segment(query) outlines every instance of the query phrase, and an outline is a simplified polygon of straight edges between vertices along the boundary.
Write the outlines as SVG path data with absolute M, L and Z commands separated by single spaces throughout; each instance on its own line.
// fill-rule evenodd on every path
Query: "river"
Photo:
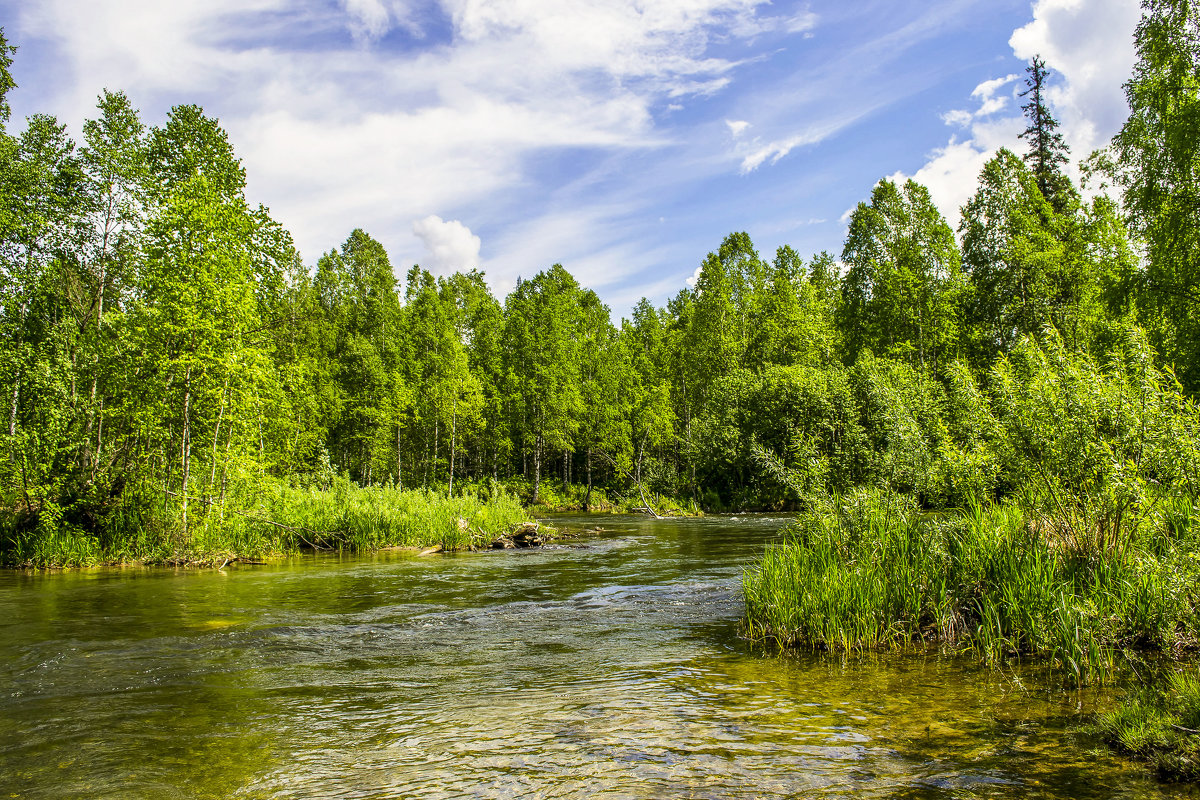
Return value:
M 306 555 L 265 566 L 235 565 L 220 571 L 131 568 L 0 575 L 0 798 L 668 798 L 887 797 L 1146 798 L 1192 796 L 1180 787 L 1164 786 L 1073 730 L 1087 712 L 1111 699 L 1095 689 L 1079 694 L 1048 691 L 1034 674 L 980 668 L 951 655 L 873 655 L 851 658 L 763 651 L 738 638 L 741 574 L 785 520 L 762 516 L 661 521 L 608 516 L 555 518 L 565 531 L 601 524 L 606 532 L 543 548 L 417 557 L 411 552 Z

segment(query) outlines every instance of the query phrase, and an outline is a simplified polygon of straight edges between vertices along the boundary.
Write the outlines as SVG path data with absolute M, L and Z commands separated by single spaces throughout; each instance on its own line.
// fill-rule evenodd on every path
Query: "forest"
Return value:
M 221 125 L 196 105 L 176 105 L 161 126 L 147 125 L 124 93 L 105 90 L 78 143 L 52 115 L 33 115 L 16 131 L 6 102 L 15 50 L 0 34 L 0 469 L 0 560 L 11 566 L 75 565 L 134 560 L 175 563 L 316 548 L 420 543 L 503 528 L 532 508 L 805 511 L 790 538 L 745 579 L 750 631 L 788 643 L 849 649 L 931 638 L 963 642 L 987 660 L 1038 653 L 1079 683 L 1109 675 L 1123 653 L 1191 651 L 1200 641 L 1194 585 L 1200 574 L 1200 531 L 1192 532 L 1200 489 L 1200 212 L 1200 11 L 1194 4 L 1147 0 L 1136 36 L 1138 63 L 1125 87 L 1131 115 L 1108 147 L 1081 160 L 1076 173 L 1046 96 L 1054 76 L 1037 57 L 1026 70 L 1024 153 L 1001 150 L 988 161 L 954 231 L 920 183 L 881 180 L 852 213 L 842 253 L 804 256 L 785 246 L 765 257 L 745 233 L 730 233 L 702 261 L 697 281 L 659 307 L 644 299 L 622 320 L 559 264 L 541 270 L 498 299 L 479 270 L 439 277 L 415 265 L 400 280 L 382 245 L 360 229 L 309 265 L 267 208 L 246 203 L 246 173 Z
M 0 551 L 8 563 L 71 563 L 145 556 L 156 548 L 126 546 L 132 537 L 187 551 L 201 535 L 254 523 L 250 512 L 295 490 L 419 489 L 448 495 L 512 493 L 531 506 L 670 506 L 695 510 L 800 509 L 817 498 L 868 486 L 900 492 L 930 510 L 1005 498 L 1042 482 L 1071 496 L 1100 485 L 1193 487 L 1191 452 L 1172 437 L 1192 435 L 1194 391 L 1200 387 L 1200 322 L 1192 311 L 1198 289 L 1196 11 L 1151 2 L 1138 33 L 1139 65 L 1126 87 L 1132 115 L 1111 145 L 1081 165 L 1091 188 L 1075 186 L 1066 171 L 1070 155 L 1045 98 L 1049 73 L 1040 58 L 1030 64 L 1025 93 L 1025 154 L 1001 150 L 987 164 L 955 232 L 922 185 L 881 180 L 852 213 L 843 252 L 804 258 L 786 245 L 766 259 L 745 233 L 730 234 L 703 259 L 697 282 L 659 308 L 644 299 L 617 325 L 600 299 L 557 264 L 521 281 L 501 302 L 478 270 L 439 278 L 414 265 L 400 282 L 384 248 L 362 229 L 308 265 L 267 209 L 246 204 L 244 168 L 219 123 L 194 105 L 175 106 L 162 126 L 146 126 L 124 93 L 104 91 L 77 144 L 51 115 L 31 115 L 21 132 L 0 135 L 0 387 L 6 412 L 0 444 Z M 11 45 L 0 46 L 0 98 L 13 89 Z

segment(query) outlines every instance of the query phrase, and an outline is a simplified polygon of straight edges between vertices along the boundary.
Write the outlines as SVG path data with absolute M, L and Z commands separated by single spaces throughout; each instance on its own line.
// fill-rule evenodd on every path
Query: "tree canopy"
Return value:
M 126 519 L 152 520 L 181 539 L 250 503 L 266 481 L 325 486 L 334 474 L 359 484 L 482 491 L 503 482 L 539 503 L 548 485 L 583 484 L 588 499 L 659 492 L 717 509 L 799 503 L 801 490 L 891 482 L 935 504 L 976 491 L 1006 491 L 980 406 L 1032 342 L 1054 341 L 1078 358 L 1103 360 L 1127 345 L 1130 326 L 1143 326 L 1158 363 L 1194 391 L 1200 381 L 1199 267 L 1200 16 L 1193 4 L 1149 0 L 1137 36 L 1139 61 L 1126 89 L 1132 113 L 1108 155 L 1122 197 L 1083 200 L 1068 175 L 1069 154 L 1050 107 L 1049 68 L 1037 57 L 1027 70 L 1025 156 L 1001 149 L 987 162 L 955 233 L 920 183 L 881 180 L 852 213 L 840 260 L 825 252 L 806 258 L 787 245 L 764 257 L 746 232 L 728 233 L 699 262 L 698 280 L 660 307 L 645 298 L 621 321 L 562 265 L 534 265 L 506 297 L 496 297 L 479 270 L 439 276 L 417 265 L 398 271 L 380 242 L 360 228 L 309 265 L 267 209 L 246 204 L 246 171 L 221 123 L 194 105 L 175 106 L 161 125 L 147 125 L 124 93 L 104 91 L 78 146 L 53 116 L 32 115 L 18 132 L 0 129 L 0 388 L 6 414 L 0 433 L 0 504 L 22 530 L 52 519 L 99 537 Z M 13 49 L 0 31 L 0 122 L 7 123 Z

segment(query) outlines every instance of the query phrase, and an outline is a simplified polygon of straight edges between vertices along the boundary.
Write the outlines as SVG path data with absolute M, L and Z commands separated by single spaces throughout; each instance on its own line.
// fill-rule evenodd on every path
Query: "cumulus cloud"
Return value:
M 1117 131 L 1128 114 L 1121 86 L 1131 73 L 1134 60 L 1132 37 L 1141 13 L 1137 0 L 1038 0 L 1033 7 L 1033 21 L 1014 31 L 1009 43 L 1015 56 L 1025 62 L 1040 54 L 1052 72 L 1046 97 L 1076 160 L 1105 144 Z M 899 182 L 911 177 L 928 186 L 935 201 L 952 226 L 957 226 L 961 207 L 973 194 L 982 165 L 1002 146 L 1020 153 L 1025 149 L 1018 136 L 1026 124 L 1022 116 L 999 115 L 1008 109 L 1013 94 L 1025 88 L 1020 75 L 1012 74 L 980 83 L 971 94 L 979 103 L 977 110 L 953 110 L 943 115 L 946 124 L 967 129 L 966 135 L 953 135 L 947 144 L 932 151 L 926 163 L 911 176 L 899 171 L 888 177 Z M 1008 95 L 1001 91 L 1011 85 Z
M 1005 118 L 986 122 L 975 122 L 971 128 L 971 138 L 960 141 L 953 136 L 945 146 L 934 150 L 926 163 L 912 176 L 899 171 L 887 177 L 899 184 L 911 178 L 929 188 L 931 197 L 951 226 L 957 228 L 960 218 L 960 209 L 974 193 L 979 175 L 988 159 L 1002 147 L 1016 148 L 1017 134 L 1024 128 L 1021 118 Z
M 1096 148 L 1104 146 L 1129 115 L 1122 84 L 1130 78 L 1135 60 L 1133 35 L 1141 14 L 1140 2 L 1135 0 L 1039 0 L 1034 7 L 1034 20 L 1014 32 L 1009 43 L 1017 57 L 1027 62 L 1038 54 L 1057 75 L 1052 76 L 1049 99 L 1067 140 L 1077 157 L 1083 157 Z
M 465 271 L 479 266 L 480 260 L 481 239 L 459 220 L 446 221 L 435 214 L 412 222 L 412 232 L 424 245 L 430 257 L 426 267 L 436 274 L 446 274 L 458 271 Z

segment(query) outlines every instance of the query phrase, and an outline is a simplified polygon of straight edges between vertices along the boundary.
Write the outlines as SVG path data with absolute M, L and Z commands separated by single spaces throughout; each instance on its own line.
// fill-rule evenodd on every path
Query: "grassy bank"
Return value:
M 1200 636 L 1199 598 L 1194 588 L 1200 578 L 1200 542 L 1192 525 L 1193 509 L 1189 501 L 1160 498 L 1141 525 L 1123 527 L 1120 537 L 1100 537 L 1094 530 L 1040 515 L 1015 501 L 934 515 L 922 512 L 906 497 L 889 493 L 861 491 L 817 504 L 787 531 L 785 543 L 768 549 L 759 564 L 744 576 L 748 630 L 753 637 L 774 639 L 789 646 L 846 650 L 940 644 L 973 653 L 987 663 L 1030 657 L 1045 660 L 1074 684 L 1109 677 L 1115 669 L 1145 651 L 1175 653 L 1194 648 Z
M 516 497 L 500 488 L 483 498 L 472 491 L 453 496 L 427 490 L 399 491 L 383 487 L 360 488 L 341 478 L 326 488 L 301 488 L 281 482 L 260 483 L 249 500 L 222 503 L 193 500 L 189 525 L 185 529 L 180 499 L 131 487 L 97 519 L 78 520 L 66 509 L 44 504 L 35 518 L 10 514 L 0 519 L 0 563 L 6 566 L 49 567 L 134 562 L 157 564 L 200 564 L 237 558 L 258 559 L 309 550 L 357 550 L 440 545 L 449 550 L 482 545 L 529 517 Z

